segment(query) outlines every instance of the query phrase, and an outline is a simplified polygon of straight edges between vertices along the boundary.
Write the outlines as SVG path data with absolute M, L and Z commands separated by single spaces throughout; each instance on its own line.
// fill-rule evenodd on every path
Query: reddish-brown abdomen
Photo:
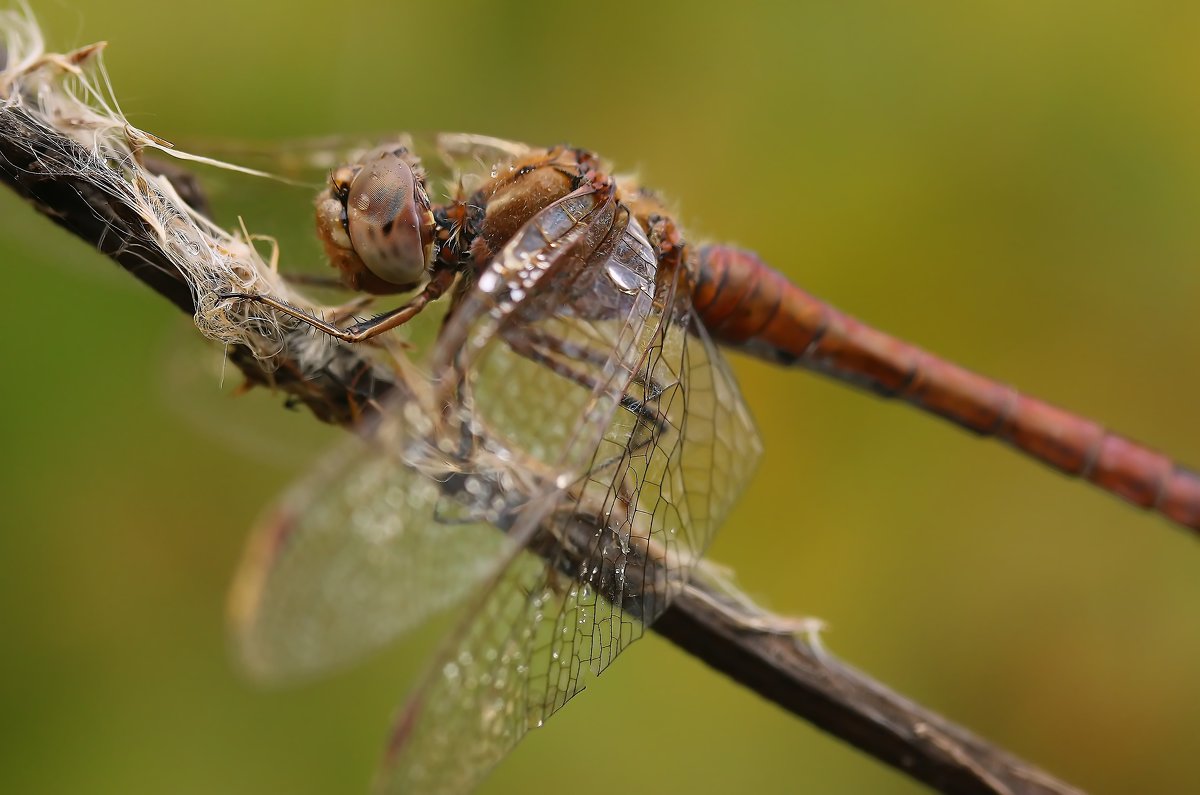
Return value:
M 1096 422 L 1019 393 L 1012 387 L 977 374 L 858 321 L 801 290 L 750 252 L 722 246 L 701 247 L 693 262 L 697 276 L 692 300 L 702 322 L 718 342 L 778 363 L 803 366 L 889 397 L 897 397 L 979 434 L 1001 438 L 1019 450 L 1063 472 L 1080 477 L 1139 506 L 1156 510 L 1176 522 L 1200 530 L 1200 477 L 1164 455 L 1108 431 Z
M 693 303 L 701 319 L 715 339 L 729 345 L 762 346 L 759 355 L 787 364 L 798 359 L 823 325 L 826 306 L 806 294 L 792 295 L 788 290 L 797 290 L 783 276 L 766 266 L 751 253 L 723 246 L 708 246 L 700 248 Z

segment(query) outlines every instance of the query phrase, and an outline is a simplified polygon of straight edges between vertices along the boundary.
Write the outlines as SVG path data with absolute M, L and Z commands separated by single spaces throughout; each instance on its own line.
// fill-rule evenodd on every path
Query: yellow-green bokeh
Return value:
M 945 2 L 406 3 L 54 1 L 36 7 L 56 47 L 109 39 L 108 65 L 129 119 L 169 140 L 275 139 L 335 133 L 449 129 L 592 147 L 673 197 L 692 236 L 750 245 L 810 290 L 869 321 L 1199 463 L 1200 315 L 1200 5 L 1072 0 Z M 434 644 L 437 628 L 357 670 L 303 689 L 261 692 L 240 679 L 227 658 L 223 594 L 254 513 L 336 435 L 264 394 L 231 399 L 203 373 L 184 317 L 7 194 L 0 197 L 4 311 L 0 324 L 0 711 L 0 792 L 351 793 L 364 791 L 391 712 Z M 858 667 L 1095 793 L 1200 791 L 1200 548 L 1167 524 L 914 413 L 802 375 L 740 360 L 734 363 L 767 442 L 763 467 L 712 552 L 773 608 L 829 620 L 829 646 Z M 917 793 L 918 786 L 724 680 L 656 638 L 646 640 L 512 756 L 483 791 Z M 296 192 L 289 206 L 219 194 L 222 211 L 294 241 L 289 258 L 317 262 L 319 247 L 305 239 L 310 199 Z

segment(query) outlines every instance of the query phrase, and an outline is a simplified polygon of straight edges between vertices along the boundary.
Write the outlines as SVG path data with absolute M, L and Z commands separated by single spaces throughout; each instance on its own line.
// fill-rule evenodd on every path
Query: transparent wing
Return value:
M 404 444 L 392 436 L 390 449 L 371 448 L 356 440 L 330 455 L 317 470 L 293 486 L 259 523 L 237 576 L 231 602 L 237 651 L 247 669 L 261 679 L 283 681 L 302 678 L 347 665 L 414 627 L 434 613 L 457 602 L 493 568 L 495 559 L 503 555 L 503 538 L 489 523 L 462 517 L 435 477 L 403 459 Z
M 439 169 L 430 162 L 426 164 L 435 175 L 449 183 L 458 183 L 464 192 L 468 194 L 476 189 L 504 164 L 531 154 L 532 148 L 525 144 L 489 136 L 464 133 L 438 133 L 433 139 L 430 145 L 421 151 L 430 152 L 422 157 L 431 162 L 436 152 Z
M 543 498 L 513 510 L 509 533 L 514 545 L 442 656 L 400 714 L 378 783 L 380 792 L 462 793 L 472 790 L 530 728 L 537 727 L 582 689 L 587 676 L 599 673 L 669 606 L 753 470 L 761 447 L 735 383 L 670 275 L 655 274 L 653 252 L 635 221 L 626 221 L 583 268 L 559 271 L 551 282 L 556 289 L 533 292 L 499 331 L 505 344 L 479 356 L 469 384 L 478 427 L 503 429 L 511 449 L 537 458 L 541 450 L 587 450 L 579 471 L 560 466 L 550 509 Z M 563 421 L 591 429 L 566 445 L 545 443 Z M 578 413 L 576 406 L 614 405 L 614 410 Z
M 392 132 L 370 136 L 358 135 L 334 135 L 273 141 L 268 143 L 219 139 L 202 139 L 185 142 L 191 150 L 317 187 L 324 184 L 331 169 L 360 160 L 365 153 L 388 141 L 409 147 L 419 155 L 433 182 L 429 187 L 434 198 L 454 192 L 450 187 L 462 183 L 469 193 L 501 165 L 530 153 L 532 147 L 518 142 L 488 136 L 465 133 Z
M 518 462 L 497 440 L 480 437 L 465 406 L 439 422 L 443 398 L 430 395 L 430 385 L 402 367 L 403 384 L 371 429 L 372 447 L 356 442 L 329 457 L 320 468 L 294 486 L 259 523 L 235 584 L 232 603 L 237 649 L 248 670 L 267 680 L 297 679 L 350 663 L 416 625 L 433 613 L 456 602 L 504 557 L 507 540 L 494 526 L 505 522 L 508 501 L 528 506 L 535 491 L 554 480 L 547 461 L 565 466 L 566 456 L 552 447 L 566 445 L 572 434 L 546 435 L 537 461 L 527 455 Z M 552 250 L 554 255 L 540 259 L 527 280 L 589 253 L 613 222 L 612 197 L 586 190 L 577 199 L 549 210 L 518 239 L 520 251 Z M 489 304 L 462 307 L 458 319 L 475 318 L 472 337 L 487 333 L 516 305 L 501 283 Z M 579 402 L 573 428 L 590 409 Z M 473 343 L 468 349 L 479 352 L 486 346 Z M 527 439 L 526 451 L 537 446 Z

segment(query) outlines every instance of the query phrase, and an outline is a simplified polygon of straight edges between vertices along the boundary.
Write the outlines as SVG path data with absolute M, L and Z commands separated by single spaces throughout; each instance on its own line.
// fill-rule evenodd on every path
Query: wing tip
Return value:
M 394 721 L 386 745 L 371 786 L 371 795 L 386 795 L 397 791 L 396 787 L 399 782 L 397 775 L 401 770 L 401 761 L 412 737 L 423 708 L 423 699 L 414 693 L 404 705 Z
M 251 533 L 229 593 L 227 611 L 231 635 L 232 653 L 239 667 L 255 680 L 267 682 L 278 679 L 261 640 L 260 629 L 263 612 L 263 600 L 271 574 L 282 550 L 298 525 L 298 515 L 282 506 L 278 506 L 259 521 Z

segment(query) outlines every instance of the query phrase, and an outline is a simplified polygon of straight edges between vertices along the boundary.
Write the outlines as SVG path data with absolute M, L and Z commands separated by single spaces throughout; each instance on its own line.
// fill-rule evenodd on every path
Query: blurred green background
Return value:
M 108 66 L 129 119 L 168 140 L 269 140 L 330 133 L 449 129 L 592 147 L 675 199 L 692 237 L 736 241 L 754 248 L 809 289 L 865 320 L 1199 463 L 1200 315 L 1200 5 L 1157 2 L 1009 1 L 591 4 L 486 2 L 367 4 L 208 2 L 184 4 L 44 2 L 36 8 L 56 48 L 109 39 Z M 8 195 L 0 195 L 0 245 L 6 301 L 0 328 L 0 612 L 0 792 L 362 793 L 393 710 L 432 647 L 440 627 L 352 672 L 306 688 L 262 692 L 239 678 L 228 657 L 223 620 L 225 590 L 254 514 L 337 435 L 263 393 L 233 399 L 177 311 Z M 711 552 L 772 608 L 828 619 L 830 649 L 885 682 L 1094 793 L 1200 792 L 1200 550 L 1193 539 L 1154 518 L 934 421 L 809 376 L 738 359 L 735 365 L 766 441 L 764 465 Z M 922 788 L 753 696 L 651 636 L 513 755 L 482 791 L 669 792 L 915 793 Z M 292 237 L 289 260 L 319 261 L 305 192 L 279 204 L 227 193 L 213 198 L 256 230 Z

